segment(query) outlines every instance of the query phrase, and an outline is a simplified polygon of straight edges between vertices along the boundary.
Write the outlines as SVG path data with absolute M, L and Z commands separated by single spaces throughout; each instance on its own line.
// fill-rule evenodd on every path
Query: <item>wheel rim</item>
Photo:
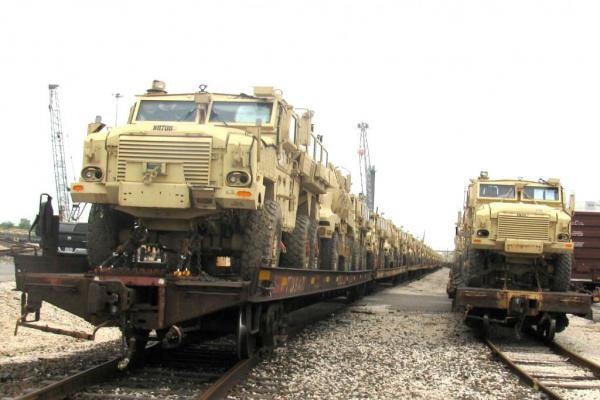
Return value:
M 490 332 L 490 323 L 489 316 L 486 312 L 483 317 L 482 324 L 482 333 L 483 337 L 488 337 Z
M 254 353 L 254 337 L 250 334 L 248 332 L 247 328 L 244 323 L 244 313 L 241 309 L 239 312 L 237 331 L 237 354 L 239 359 L 243 359 L 248 358 Z

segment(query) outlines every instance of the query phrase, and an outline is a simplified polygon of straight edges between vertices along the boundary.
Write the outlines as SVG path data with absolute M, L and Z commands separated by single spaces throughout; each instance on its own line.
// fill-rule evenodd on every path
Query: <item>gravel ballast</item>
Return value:
M 229 399 L 389 399 L 406 398 L 429 399 L 542 399 L 541 395 L 520 383 L 513 373 L 493 358 L 489 349 L 474 337 L 473 332 L 463 325 L 460 315 L 439 311 L 444 300 L 448 269 L 442 269 L 419 280 L 387 289 L 362 300 L 322 321 L 310 325 L 264 360 L 253 370 L 246 381 L 232 390 Z M 20 292 L 13 291 L 14 282 L 0 283 L 0 331 L 3 341 L 0 351 L 0 399 L 15 396 L 49 381 L 107 360 L 119 352 L 120 334 L 116 328 L 99 330 L 95 343 L 23 328 L 17 337 L 13 336 L 14 325 L 20 311 Z M 586 356 L 600 358 L 597 345 L 600 341 L 600 324 L 570 316 L 571 323 L 566 331 L 557 335 L 557 341 Z M 44 302 L 41 322 L 54 326 L 90 332 L 94 329 L 90 324 Z M 395 296 L 408 296 L 413 303 L 429 306 L 437 311 L 415 311 L 406 300 L 394 304 L 385 302 Z
M 406 398 L 427 399 L 540 399 L 540 394 L 519 383 L 518 379 L 500 363 L 493 359 L 489 349 L 475 338 L 470 330 L 464 326 L 458 315 L 451 313 L 425 313 L 407 312 L 392 308 L 385 304 L 359 303 L 345 311 L 306 329 L 255 368 L 247 381 L 233 390 L 229 395 L 230 399 L 390 399 Z M 438 284 L 445 281 L 448 271 L 443 269 L 403 288 L 404 293 L 414 286 L 416 293 L 444 293 Z M 427 282 L 434 285 L 427 290 Z
M 20 292 L 14 291 L 15 282 L 0 282 L 0 335 L 2 342 L 0 349 L 0 397 L 12 397 L 32 388 L 38 387 L 45 381 L 56 379 L 69 373 L 82 370 L 113 357 L 120 351 L 120 331 L 115 328 L 99 329 L 94 342 L 39 331 L 23 327 L 19 329 L 18 335 L 14 336 L 15 323 L 20 314 Z M 38 324 L 88 332 L 93 332 L 93 326 L 85 321 L 45 302 L 41 310 L 41 320 Z

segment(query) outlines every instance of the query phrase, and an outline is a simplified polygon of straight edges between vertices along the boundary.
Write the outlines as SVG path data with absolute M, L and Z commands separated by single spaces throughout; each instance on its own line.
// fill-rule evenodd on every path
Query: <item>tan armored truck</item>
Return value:
M 369 228 L 369 209 L 364 196 L 351 194 L 350 197 L 353 205 L 356 223 L 355 234 L 355 240 L 358 245 L 358 251 L 353 254 L 353 270 L 363 270 L 367 269 L 366 254 L 366 247 L 367 235 Z
M 394 247 L 394 227 L 393 223 L 389 220 L 385 218 L 380 218 L 381 228 L 381 254 L 384 254 L 382 259 L 383 263 L 382 268 L 390 268 L 394 266 L 395 253 L 396 251 Z
M 330 170 L 332 178 L 331 182 L 332 186 L 328 189 L 326 193 L 320 196 L 320 214 L 318 235 L 319 239 L 319 256 L 321 269 L 348 271 L 354 268 L 353 262 L 357 257 L 360 243 L 357 242 L 355 209 L 351 197 L 351 180 L 350 175 L 344 176 L 340 170 L 330 165 Z
M 319 210 L 318 196 L 326 193 L 331 181 L 327 152 L 312 131 L 312 112 L 297 113 L 282 97 L 281 92 L 269 87 L 255 87 L 252 94 L 209 93 L 203 84 L 196 93 L 168 94 L 163 82 L 155 81 L 147 93 L 137 97 L 125 125 L 109 129 L 99 122 L 90 124 L 84 145 L 83 164 L 80 181 L 70 187 L 73 201 L 93 203 L 89 218 L 89 260 L 94 267 L 115 266 L 138 254 L 140 245 L 149 245 L 155 256 L 167 263 L 169 272 L 177 274 L 223 273 L 240 275 L 245 279 L 255 279 L 254 273 L 259 266 L 278 266 L 306 268 L 316 265 Z
M 366 256 L 366 263 L 367 269 L 372 270 L 377 268 L 379 264 L 380 256 L 380 239 L 381 233 L 379 221 L 380 217 L 377 212 L 371 212 L 369 217 L 368 230 L 366 237 L 366 244 L 365 248 Z
M 509 179 L 491 180 L 485 171 L 476 179 L 472 179 L 467 190 L 464 210 L 456 228 L 456 256 L 449 287 L 449 296 L 459 286 L 532 290 L 568 291 L 572 260 L 573 244 L 571 237 L 571 217 L 574 205 L 573 196 L 567 207 L 564 191 L 558 179 L 531 181 Z

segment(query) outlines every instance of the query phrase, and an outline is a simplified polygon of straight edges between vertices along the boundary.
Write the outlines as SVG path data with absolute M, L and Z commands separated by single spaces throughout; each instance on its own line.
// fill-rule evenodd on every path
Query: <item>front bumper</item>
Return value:
M 459 309 L 465 308 L 468 309 L 478 308 L 489 309 L 510 310 L 512 298 L 520 298 L 527 301 L 527 315 L 532 316 L 536 316 L 544 312 L 569 313 L 580 315 L 585 315 L 590 311 L 592 300 L 592 296 L 588 294 L 569 292 L 543 292 L 511 290 L 479 288 L 466 287 L 457 289 L 456 293 L 454 306 Z
M 179 183 L 158 183 L 146 184 L 138 182 L 119 182 L 111 183 L 81 182 L 71 185 L 71 195 L 74 202 L 81 202 L 105 204 L 112 204 L 137 217 L 157 217 L 153 209 L 170 210 L 168 218 L 176 218 L 177 210 L 181 210 L 181 218 L 188 218 L 191 210 L 196 210 L 200 215 L 202 210 L 207 211 L 216 210 L 220 208 L 231 209 L 257 209 L 259 204 L 259 196 L 264 197 L 264 189 L 257 185 L 247 188 L 225 187 L 218 188 L 206 187 L 198 188 Z
M 518 255 L 536 256 L 544 254 L 573 254 L 573 242 L 547 242 L 534 240 L 518 239 L 501 239 L 473 238 L 471 241 L 472 248 L 484 250 L 492 250 L 503 254 Z

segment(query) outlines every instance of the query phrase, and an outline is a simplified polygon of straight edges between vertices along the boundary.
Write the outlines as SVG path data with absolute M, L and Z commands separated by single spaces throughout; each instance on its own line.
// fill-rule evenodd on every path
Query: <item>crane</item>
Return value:
M 83 209 L 77 202 L 71 206 L 71 200 L 68 190 L 67 166 L 65 154 L 65 147 L 57 88 L 60 86 L 57 84 L 49 84 L 49 101 L 50 123 L 53 157 L 56 192 L 60 222 L 78 221 Z
M 371 164 L 369 147 L 367 135 L 368 123 L 361 122 L 356 125 L 360 129 L 359 156 L 359 160 L 361 184 L 361 193 L 366 196 L 367 205 L 370 211 L 374 211 L 375 180 L 375 167 Z

